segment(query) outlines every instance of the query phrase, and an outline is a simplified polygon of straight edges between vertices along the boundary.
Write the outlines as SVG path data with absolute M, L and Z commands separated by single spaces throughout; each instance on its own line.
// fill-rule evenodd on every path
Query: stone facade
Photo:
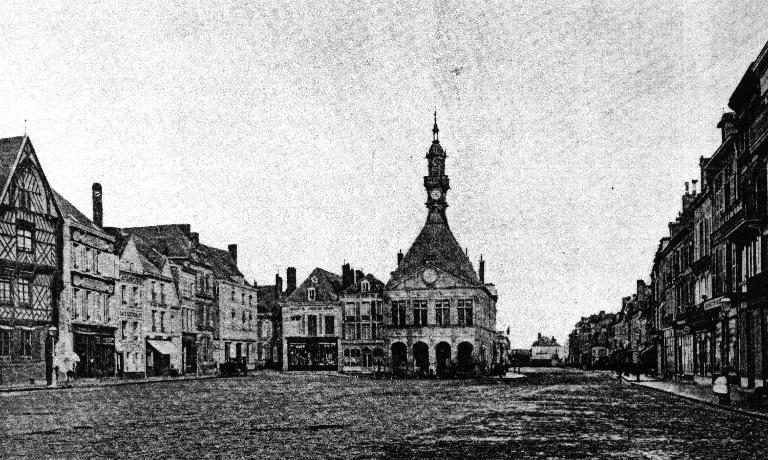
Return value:
M 339 370 L 342 357 L 340 345 L 343 307 L 339 295 L 342 289 L 342 280 L 339 276 L 318 267 L 311 272 L 309 277 L 287 297 L 282 309 L 282 354 L 282 370 Z
M 73 370 L 77 377 L 107 377 L 116 375 L 115 348 L 116 331 L 119 325 L 119 316 L 109 300 L 115 292 L 115 284 L 119 277 L 118 255 L 114 237 L 105 232 L 101 225 L 91 221 L 63 197 L 53 192 L 64 218 L 63 235 L 63 268 L 62 272 L 63 286 L 59 319 L 59 340 L 56 350 L 57 359 L 55 364 L 62 378 L 68 370 Z M 101 186 L 95 183 L 93 189 L 97 207 L 101 202 Z M 73 351 L 80 361 L 75 365 L 62 358 Z
M 397 269 L 393 272 L 385 290 L 386 348 L 393 371 L 426 373 L 471 372 L 488 370 L 496 334 L 496 291 L 494 285 L 484 283 L 484 261 L 480 261 L 480 277 L 475 271 L 465 252 L 458 243 L 448 225 L 446 214 L 449 180 L 445 172 L 446 155 L 438 140 L 439 129 L 435 120 L 432 143 L 427 153 L 428 175 L 424 177 L 428 212 L 426 224 L 405 256 L 399 255 Z

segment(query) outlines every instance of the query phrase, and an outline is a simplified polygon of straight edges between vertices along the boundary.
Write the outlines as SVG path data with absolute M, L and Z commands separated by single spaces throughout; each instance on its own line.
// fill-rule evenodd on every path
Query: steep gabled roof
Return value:
M 287 301 L 303 302 L 308 300 L 307 290 L 311 287 L 315 287 L 315 301 L 334 301 L 338 300 L 338 295 L 342 290 L 342 278 L 335 274 L 320 268 L 315 268 L 302 284 L 295 289 L 287 298 Z
M 0 187 L 5 187 L 12 174 L 18 156 L 21 150 L 25 137 L 26 136 L 17 136 L 8 138 L 0 139 Z
M 224 250 L 212 247 L 202 244 L 198 244 L 197 247 L 212 267 L 216 278 L 225 279 L 230 279 L 233 277 L 241 277 L 243 276 L 238 267 L 231 254 L 228 250 Z
M 140 227 L 129 227 L 122 229 L 127 233 L 138 236 L 144 240 L 160 253 L 169 257 L 176 257 L 185 258 L 190 257 L 193 249 L 188 233 L 184 229 L 189 227 L 182 224 L 173 224 L 169 225 L 163 225 Z
M 96 225 L 87 217 L 81 212 L 71 203 L 56 191 L 52 188 L 53 196 L 61 212 L 62 217 L 71 219 L 88 228 L 96 231 L 103 232 L 104 230 Z
M 450 230 L 447 220 L 443 212 L 434 209 L 429 212 L 426 224 L 392 275 L 389 285 L 400 278 L 428 265 L 432 265 L 472 284 L 479 285 L 480 281 L 469 259 Z

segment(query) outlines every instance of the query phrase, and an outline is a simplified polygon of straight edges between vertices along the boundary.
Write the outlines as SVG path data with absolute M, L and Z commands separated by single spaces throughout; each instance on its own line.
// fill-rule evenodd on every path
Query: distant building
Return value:
M 282 361 L 282 370 L 339 370 L 341 359 L 340 345 L 342 320 L 342 306 L 339 295 L 342 291 L 342 278 L 335 274 L 320 268 L 315 268 L 303 283 L 299 286 L 287 297 L 282 309 L 283 354 Z
M 215 307 L 218 313 L 218 339 L 215 346 L 214 359 L 218 363 L 244 360 L 252 368 L 257 366 L 258 356 L 257 351 L 259 340 L 258 292 L 256 288 L 248 284 L 245 280 L 237 265 L 237 245 L 233 244 L 229 245 L 227 250 L 218 249 L 199 243 L 198 248 L 213 269 L 216 283 L 215 296 Z
M 539 332 L 537 340 L 533 342 L 531 349 L 531 366 L 552 366 L 560 363 L 565 355 L 565 348 L 558 343 L 555 337 L 544 337 Z
M 343 357 L 342 370 L 349 372 L 371 372 L 377 370 L 382 371 L 384 366 L 383 292 L 385 284 L 370 274 L 366 275 L 361 271 L 352 269 L 349 264 L 344 264 L 342 268 L 342 276 L 343 288 L 339 299 L 343 305 L 343 335 L 341 344 Z

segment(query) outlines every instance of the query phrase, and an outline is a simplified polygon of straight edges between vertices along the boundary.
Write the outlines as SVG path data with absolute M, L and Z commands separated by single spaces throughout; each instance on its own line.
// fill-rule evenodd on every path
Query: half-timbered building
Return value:
M 61 243 L 62 221 L 60 212 L 30 139 L 26 136 L 0 139 L 0 250 L 0 385 L 39 383 L 52 380 L 53 352 L 57 333 L 59 286 L 61 263 Z

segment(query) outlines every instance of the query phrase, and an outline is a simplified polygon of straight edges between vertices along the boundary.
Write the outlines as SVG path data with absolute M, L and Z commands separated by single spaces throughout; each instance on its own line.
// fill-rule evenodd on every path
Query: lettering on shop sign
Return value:
M 72 277 L 72 284 L 77 287 L 92 290 L 103 292 L 111 294 L 114 292 L 114 285 L 106 283 L 100 280 L 89 278 L 74 274 Z
M 95 248 L 103 251 L 112 252 L 114 251 L 114 246 L 110 243 L 108 243 L 101 239 L 88 234 L 83 233 L 76 230 L 72 232 L 72 239 L 78 242 Z
M 139 311 L 132 311 L 128 310 L 130 311 L 125 311 L 121 313 L 121 317 L 141 318 L 143 314 Z

